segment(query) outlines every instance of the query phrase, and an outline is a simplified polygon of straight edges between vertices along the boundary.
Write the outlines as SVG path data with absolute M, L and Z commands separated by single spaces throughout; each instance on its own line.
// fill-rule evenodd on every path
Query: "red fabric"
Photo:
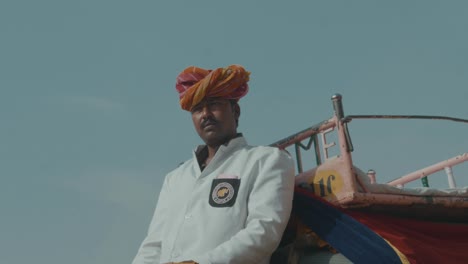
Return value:
M 468 263 L 468 224 L 443 223 L 437 222 L 420 221 L 413 219 L 408 219 L 379 214 L 367 213 L 357 211 L 345 210 L 349 215 L 370 228 L 388 241 L 402 253 L 406 256 L 410 263 L 448 263 L 452 264 L 459 263 Z
M 247 94 L 248 90 L 249 73 L 241 65 L 231 65 L 225 68 L 218 68 L 214 70 L 208 70 L 194 66 L 190 66 L 180 73 L 176 80 L 176 88 L 179 93 L 180 103 L 182 109 L 189 111 L 196 105 L 201 102 L 204 98 L 213 97 L 228 99 L 239 99 Z

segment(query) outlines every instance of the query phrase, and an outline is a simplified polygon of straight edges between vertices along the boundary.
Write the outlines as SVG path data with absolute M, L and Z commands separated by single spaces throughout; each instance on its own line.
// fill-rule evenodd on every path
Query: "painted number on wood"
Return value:
M 343 187 L 343 180 L 341 176 L 337 171 L 331 170 L 327 170 L 325 171 L 320 171 L 313 177 L 309 183 L 313 189 L 315 194 L 319 195 L 322 197 L 333 195 L 339 192 Z

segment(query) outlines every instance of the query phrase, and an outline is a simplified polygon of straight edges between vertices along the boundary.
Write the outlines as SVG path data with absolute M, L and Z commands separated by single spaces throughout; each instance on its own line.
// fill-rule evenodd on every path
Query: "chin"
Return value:
M 211 136 L 207 136 L 203 137 L 203 141 L 208 145 L 213 146 L 217 146 L 225 143 L 226 139 L 215 136 L 217 135 L 213 135 Z

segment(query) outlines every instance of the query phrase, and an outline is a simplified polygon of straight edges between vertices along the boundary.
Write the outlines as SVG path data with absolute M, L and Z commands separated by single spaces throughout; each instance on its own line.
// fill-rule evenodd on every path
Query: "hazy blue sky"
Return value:
M 330 117 L 332 113 L 330 98 L 334 92 L 342 93 L 346 114 L 428 114 L 468 118 L 468 2 L 464 1 L 218 1 L 123 1 L 119 0 L 107 1 L 24 1 L 2 0 L 0 4 L 0 177 L 0 263 L 11 264 L 35 263 L 100 264 L 130 263 L 147 229 L 164 175 L 191 156 L 190 151 L 201 142 L 194 130 L 188 113 L 180 110 L 174 86 L 176 75 L 190 64 L 210 68 L 242 63 L 251 73 L 250 92 L 241 102 L 242 113 L 239 127 L 251 144 L 269 144 Z M 371 121 L 355 120 L 349 124 L 355 147 L 354 162 L 364 170 L 374 168 L 382 182 L 468 151 L 468 125 L 444 121 Z M 459 186 L 468 186 L 468 164 L 453 169 Z M 433 186 L 447 188 L 446 176 L 440 174 L 429 181 Z

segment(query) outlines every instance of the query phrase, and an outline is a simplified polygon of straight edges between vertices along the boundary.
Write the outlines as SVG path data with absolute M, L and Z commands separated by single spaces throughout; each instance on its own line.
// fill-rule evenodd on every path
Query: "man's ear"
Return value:
M 233 106 L 233 110 L 235 114 L 235 118 L 238 119 L 240 117 L 240 113 L 241 113 L 240 107 L 238 103 L 235 103 Z

